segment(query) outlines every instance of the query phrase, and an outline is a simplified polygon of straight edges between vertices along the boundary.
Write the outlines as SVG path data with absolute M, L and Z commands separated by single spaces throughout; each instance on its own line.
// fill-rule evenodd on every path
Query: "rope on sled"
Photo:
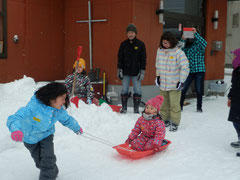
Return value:
M 112 147 L 113 145 L 114 147 L 114 144 L 110 142 L 95 136 L 90 134 L 86 132 L 85 132 L 80 136 L 82 136 L 91 140 L 96 141 L 98 142 Z M 87 135 L 84 135 L 85 134 Z
M 108 146 L 112 146 L 110 147 L 116 146 L 114 144 L 108 141 L 98 137 L 86 132 L 84 132 L 81 136 L 97 142 L 104 144 Z M 117 146 L 118 148 L 123 149 L 127 151 L 135 151 L 133 150 L 129 150 L 131 149 L 124 148 L 120 146 Z M 85 134 L 87 135 L 84 135 Z

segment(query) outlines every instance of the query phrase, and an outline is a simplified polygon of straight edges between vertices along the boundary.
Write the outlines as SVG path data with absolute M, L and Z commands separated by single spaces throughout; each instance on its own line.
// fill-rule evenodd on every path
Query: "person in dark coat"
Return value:
M 126 113 L 127 111 L 127 103 L 129 95 L 129 84 L 132 79 L 134 95 L 133 93 L 134 111 L 134 113 L 139 113 L 139 107 L 141 100 L 142 93 L 141 90 L 141 82 L 144 78 L 145 69 L 146 65 L 146 52 L 145 45 L 143 42 L 136 38 L 137 32 L 137 30 L 134 24 L 129 24 L 126 29 L 126 31 L 128 39 L 122 42 L 119 49 L 118 54 L 118 62 L 117 66 L 118 70 L 118 74 L 117 74 L 119 79 L 122 80 L 122 87 L 121 96 L 122 106 L 121 113 Z
M 238 137 L 238 141 L 237 142 L 233 142 L 232 141 L 231 146 L 236 148 L 240 148 L 240 47 L 232 52 L 233 53 L 235 57 L 233 61 L 233 65 L 234 71 L 233 69 L 231 83 L 232 83 L 231 88 L 228 95 L 228 105 L 230 108 L 228 119 L 228 120 L 233 122 L 233 125 L 237 133 Z M 240 156 L 240 153 L 239 154 Z

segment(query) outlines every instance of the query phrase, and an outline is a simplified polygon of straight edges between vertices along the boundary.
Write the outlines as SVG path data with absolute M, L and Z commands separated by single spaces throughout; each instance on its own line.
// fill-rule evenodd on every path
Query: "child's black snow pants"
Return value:
M 40 169 L 40 173 L 39 180 L 55 180 L 57 176 L 58 172 L 58 168 L 56 164 L 56 157 L 54 153 L 53 135 L 50 135 L 50 136 L 35 144 L 29 144 L 24 142 L 25 147 L 30 151 L 31 155 L 35 162 L 36 166 L 36 167 Z

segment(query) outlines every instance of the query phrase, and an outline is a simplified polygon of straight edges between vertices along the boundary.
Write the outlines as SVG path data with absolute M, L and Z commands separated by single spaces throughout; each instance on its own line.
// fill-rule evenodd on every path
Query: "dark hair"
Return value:
M 80 74 L 85 75 L 86 75 L 86 72 L 84 68 Z M 75 71 L 75 67 L 72 72 L 73 74 Z
M 178 40 L 176 38 L 172 33 L 167 31 L 166 33 L 165 31 L 161 37 L 159 47 L 161 48 L 165 48 L 162 43 L 163 40 L 165 40 L 169 41 L 170 45 L 170 47 L 171 49 L 176 47 L 177 43 L 178 45 Z
M 192 46 L 194 43 L 196 39 L 197 38 L 187 38 L 185 44 L 184 48 L 188 48 Z M 200 31 L 197 26 L 193 26 L 193 28 L 195 28 L 197 33 L 200 34 Z
M 185 46 L 183 47 L 187 48 L 191 47 L 195 41 L 195 39 L 191 38 L 187 38 L 185 44 Z
M 36 94 L 37 99 L 38 99 L 44 104 L 48 106 L 50 106 L 50 100 L 54 100 L 59 96 L 66 94 L 67 95 L 66 98 L 64 106 L 67 108 L 68 108 L 69 104 L 69 98 L 67 94 L 67 89 L 63 84 L 55 82 L 52 82 L 38 89 L 35 94 Z

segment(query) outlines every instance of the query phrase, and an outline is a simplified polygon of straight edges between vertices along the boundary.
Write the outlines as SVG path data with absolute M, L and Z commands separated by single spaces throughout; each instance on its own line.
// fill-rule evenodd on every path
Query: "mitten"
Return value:
M 124 79 L 123 78 L 123 70 L 122 69 L 118 69 L 117 75 L 120 80 Z
M 159 146 L 155 144 L 153 149 L 155 152 L 159 152 L 160 151 L 160 147 Z
M 17 141 L 22 141 L 23 137 L 23 135 L 22 131 L 18 130 L 19 131 L 15 131 L 11 133 L 11 136 L 12 140 Z
M 231 99 L 228 99 L 227 106 L 230 107 L 231 105 Z
M 81 129 L 75 132 L 77 135 L 82 134 L 83 134 L 83 130 L 84 129 L 80 128 Z
M 184 83 L 178 82 L 176 86 L 176 90 L 181 91 L 184 87 Z
M 155 82 L 156 86 L 160 86 L 160 76 L 157 76 L 155 80 Z
M 138 74 L 138 78 L 137 79 L 141 81 L 145 78 L 144 77 L 145 70 L 140 70 Z
M 92 102 L 91 98 L 87 98 L 87 104 L 90 104 L 88 105 L 92 104 Z

